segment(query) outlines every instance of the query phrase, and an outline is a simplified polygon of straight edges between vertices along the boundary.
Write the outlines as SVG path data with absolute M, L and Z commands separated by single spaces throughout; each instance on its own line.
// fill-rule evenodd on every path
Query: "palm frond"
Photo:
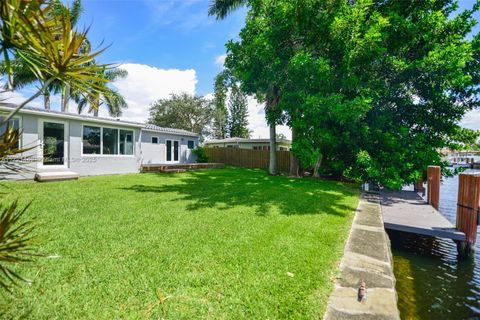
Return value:
M 120 117 L 122 114 L 122 109 L 127 108 L 128 106 L 123 96 L 115 90 L 110 89 L 103 95 L 103 99 L 108 109 L 109 115 L 113 117 Z
M 208 11 L 208 15 L 217 17 L 217 20 L 221 20 L 223 19 L 229 14 L 242 6 L 247 4 L 249 2 L 246 0 L 212 0 Z

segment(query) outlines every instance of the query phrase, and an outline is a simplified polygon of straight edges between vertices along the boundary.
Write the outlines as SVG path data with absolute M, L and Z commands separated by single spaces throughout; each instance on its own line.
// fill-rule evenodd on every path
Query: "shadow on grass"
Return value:
M 204 208 L 210 208 L 227 209 L 239 206 L 253 207 L 258 215 L 266 215 L 274 206 L 282 214 L 288 215 L 311 214 L 329 214 L 343 216 L 355 210 L 351 201 L 346 201 L 346 197 L 355 197 L 358 193 L 354 185 L 343 184 L 339 182 L 310 179 L 303 179 L 280 176 L 272 177 L 267 175 L 265 171 L 261 170 L 234 168 L 236 169 L 192 171 L 186 173 L 169 175 L 154 173 L 148 173 L 159 177 L 166 184 L 152 185 L 137 184 L 123 189 L 146 193 L 173 193 L 179 195 L 174 201 L 188 201 L 187 210 L 193 211 Z M 171 178 L 176 178 L 174 184 Z

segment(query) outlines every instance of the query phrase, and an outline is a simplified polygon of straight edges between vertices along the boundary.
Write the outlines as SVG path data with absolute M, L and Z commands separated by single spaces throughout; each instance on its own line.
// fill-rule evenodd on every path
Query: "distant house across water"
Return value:
M 217 139 L 209 140 L 204 143 L 205 147 L 212 148 L 235 148 L 257 150 L 270 150 L 269 142 L 270 143 L 269 139 L 249 139 L 241 138 L 233 137 L 235 138 Z M 292 142 L 291 140 L 285 139 L 277 139 L 277 151 L 290 151 Z

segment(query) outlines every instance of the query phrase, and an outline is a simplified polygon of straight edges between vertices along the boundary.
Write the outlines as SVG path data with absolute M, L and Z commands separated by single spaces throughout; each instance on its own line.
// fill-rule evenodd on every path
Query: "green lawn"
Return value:
M 163 304 L 167 319 L 298 319 L 319 318 L 323 315 L 359 195 L 355 186 L 329 181 L 280 177 L 268 177 L 263 170 L 229 169 L 198 171 L 176 174 L 137 174 L 82 178 L 78 181 L 44 183 L 24 182 L 3 183 L 4 191 L 21 196 L 22 203 L 34 200 L 28 214 L 37 218 L 38 247 L 45 256 L 20 270 L 33 281 L 32 286 L 24 285 L 16 288 L 13 296 L 0 293 L 0 317 L 38 319 L 130 319 L 159 318 L 163 316 L 162 305 L 157 305 L 157 291 L 168 297 Z

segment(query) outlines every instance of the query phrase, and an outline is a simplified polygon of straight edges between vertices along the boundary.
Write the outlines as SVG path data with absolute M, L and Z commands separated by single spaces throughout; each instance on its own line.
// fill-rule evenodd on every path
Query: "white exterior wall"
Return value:
M 193 156 L 192 150 L 188 149 L 188 140 L 194 141 L 194 148 L 198 147 L 198 137 L 193 137 L 191 136 L 171 134 L 160 132 L 142 130 L 141 146 L 142 152 L 141 158 L 143 164 L 162 164 L 171 163 L 166 161 L 166 140 L 179 141 L 180 149 L 179 161 L 176 163 L 193 163 L 197 160 L 194 154 Z M 158 137 L 158 144 L 152 144 L 152 137 Z
M 53 171 L 70 170 L 78 173 L 83 176 L 94 175 L 133 173 L 139 172 L 141 164 L 166 164 L 166 140 L 178 140 L 180 145 L 179 163 L 194 163 L 196 158 L 188 147 L 188 140 L 194 141 L 194 147 L 198 147 L 198 138 L 186 135 L 169 134 L 162 132 L 147 131 L 135 126 L 119 123 L 100 123 L 92 119 L 71 119 L 55 116 L 32 114 L 24 114 L 20 113 L 14 117 L 19 119 L 22 132 L 20 143 L 21 148 L 34 148 L 21 155 L 25 160 L 20 164 L 29 170 L 22 175 L 14 174 L 0 167 L 0 179 L 31 179 L 36 171 Z M 101 155 L 83 154 L 83 125 L 107 128 L 112 128 L 133 131 L 134 155 Z M 65 162 L 63 166 L 43 166 L 42 131 L 42 121 L 64 124 L 66 134 L 65 147 Z M 156 144 L 150 143 L 152 135 L 158 137 L 160 143 Z
M 95 175 L 139 172 L 140 164 L 140 130 L 136 128 L 85 121 L 64 119 L 53 117 L 24 114 L 25 115 L 21 115 L 22 120 L 21 125 L 23 129 L 21 142 L 22 148 L 33 146 L 36 148 L 25 153 L 37 160 L 31 164 L 31 168 L 42 171 L 69 170 L 76 172 L 83 176 L 88 175 Z M 83 124 L 98 127 L 116 128 L 133 131 L 134 135 L 134 155 L 82 155 Z M 65 156 L 65 163 L 63 168 L 55 166 L 42 166 L 43 151 L 40 145 L 42 144 L 40 131 L 42 128 L 41 121 L 64 123 L 67 137 L 65 144 L 66 153 Z

